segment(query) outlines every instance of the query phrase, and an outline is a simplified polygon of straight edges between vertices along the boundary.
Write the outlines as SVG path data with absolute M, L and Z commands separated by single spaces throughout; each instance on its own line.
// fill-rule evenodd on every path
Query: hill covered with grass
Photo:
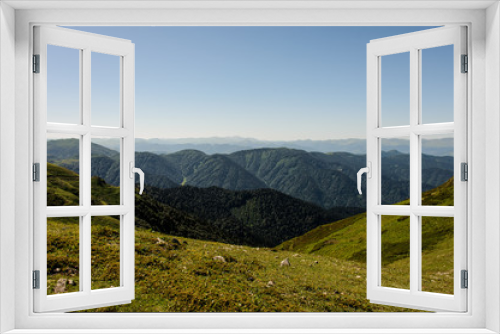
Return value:
M 275 248 L 250 247 L 211 241 L 203 237 L 203 233 L 223 233 L 224 231 L 211 230 L 195 217 L 143 195 L 136 197 L 137 224 L 135 242 L 136 298 L 129 304 L 90 310 L 90 312 L 404 312 L 413 310 L 372 304 L 366 298 L 366 217 L 362 214 L 316 228 Z M 49 218 L 48 223 L 48 294 L 67 293 L 79 290 L 78 218 Z M 425 291 L 452 293 L 453 257 L 453 222 L 448 218 L 430 218 L 423 222 L 423 282 Z M 92 222 L 92 289 L 108 288 L 119 284 L 119 220 L 115 217 L 93 217 Z M 383 285 L 408 289 L 409 260 L 408 218 L 404 217 L 384 217 L 383 222 Z M 49 165 L 49 192 L 52 203 L 78 204 L 78 175 L 58 166 Z M 114 200 L 119 188 L 108 185 L 100 178 L 93 178 L 92 202 L 104 204 Z M 449 204 L 452 191 L 453 179 L 445 184 L 424 194 L 424 203 Z M 163 231 L 156 227 L 155 220 L 168 219 L 174 227 Z M 196 238 L 183 237 L 179 226 L 188 229 Z
M 366 260 L 366 214 L 362 213 L 333 223 L 320 226 L 300 236 L 287 241 L 280 245 L 275 249 L 299 252 L 305 254 L 315 254 L 365 264 Z M 453 243 L 454 223 L 453 218 L 445 217 L 422 217 L 422 250 L 423 254 L 422 265 L 422 282 L 424 291 L 453 294 Z M 410 246 L 409 235 L 409 216 L 382 216 L 382 264 L 384 272 L 399 276 L 398 282 L 389 283 L 391 287 L 409 288 L 409 252 Z M 431 205 L 444 206 L 453 205 L 453 177 L 442 185 L 423 193 L 422 200 L 422 205 Z M 401 205 L 409 205 L 409 199 L 396 204 Z
M 389 312 L 412 311 L 405 309 L 371 304 L 365 297 L 366 272 L 364 266 L 356 262 L 340 260 L 326 256 L 233 245 L 171 236 L 163 233 L 137 228 L 135 238 L 135 298 L 130 304 L 94 309 L 86 312 Z M 53 294 L 59 280 L 67 283 L 63 293 L 78 291 L 78 257 L 77 246 L 78 224 L 64 219 L 51 219 L 49 234 L 50 253 L 48 258 L 49 276 L 48 294 Z M 93 222 L 92 233 L 92 289 L 107 288 L 119 285 L 119 275 L 118 220 L 111 217 L 103 217 Z M 280 266 L 283 259 L 289 259 L 290 266 Z
M 301 254 L 297 252 L 245 246 L 202 240 L 204 233 L 223 233 L 223 231 L 211 231 L 195 218 L 159 202 L 144 194 L 136 199 L 135 278 L 136 298 L 129 304 L 90 310 L 90 312 L 392 312 L 409 310 L 372 304 L 365 297 L 366 271 L 362 263 L 315 254 Z M 79 218 L 49 218 L 47 223 L 48 249 L 48 294 L 75 292 L 79 290 Z M 92 217 L 92 289 L 108 288 L 119 285 L 119 217 Z M 78 205 L 78 175 L 61 167 L 48 164 L 48 181 L 49 205 Z M 92 203 L 106 204 L 116 200 L 118 189 L 105 183 L 101 178 L 93 177 L 92 182 Z M 162 219 L 171 220 L 173 233 L 160 231 L 155 222 Z M 177 236 L 193 233 L 197 239 Z M 281 264 L 286 258 L 288 265 Z

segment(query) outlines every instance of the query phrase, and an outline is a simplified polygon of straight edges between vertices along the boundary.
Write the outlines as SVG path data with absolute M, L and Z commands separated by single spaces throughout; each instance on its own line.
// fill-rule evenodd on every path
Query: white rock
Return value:
M 290 266 L 290 263 L 288 258 L 285 258 L 282 262 L 281 260 L 280 267 L 286 266 Z

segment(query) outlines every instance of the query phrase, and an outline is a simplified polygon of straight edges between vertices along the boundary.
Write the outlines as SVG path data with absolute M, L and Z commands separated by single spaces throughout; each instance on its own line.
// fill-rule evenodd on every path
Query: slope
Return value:
M 87 312 L 397 312 L 410 310 L 373 304 L 366 300 L 365 291 L 366 272 L 362 266 L 355 262 L 338 260 L 327 256 L 302 254 L 265 248 L 254 248 L 172 236 L 164 233 L 157 227 L 165 224 L 154 222 L 166 215 L 174 227 L 164 231 L 178 231 L 182 225 L 192 233 L 199 235 L 200 231 L 193 228 L 197 225 L 202 230 L 205 226 L 189 215 L 159 203 L 146 194 L 140 197 L 136 195 L 136 223 L 149 228 L 137 228 L 135 236 L 135 281 L 136 297 L 130 304 L 94 309 Z M 47 244 L 48 294 L 73 292 L 79 290 L 79 222 L 77 217 L 48 218 Z M 119 285 L 119 220 L 114 217 L 93 217 L 92 222 L 92 289 L 108 288 Z M 78 205 L 78 174 L 48 163 L 49 180 L 48 189 L 50 195 L 49 205 Z M 108 185 L 101 178 L 93 177 L 92 182 L 92 202 L 103 205 L 115 201 L 118 194 L 118 188 Z M 289 257 L 290 266 L 280 266 L 280 261 Z M 215 230 L 209 233 L 223 233 Z
M 300 236 L 287 241 L 280 245 L 275 249 L 321 255 L 339 259 L 366 263 L 366 214 L 363 213 L 340 221 L 320 226 Z M 429 290 L 435 292 L 452 293 L 453 267 L 453 218 L 443 217 L 424 217 L 422 221 L 422 248 L 423 254 L 422 267 L 423 283 Z M 408 288 L 409 276 L 409 217 L 401 216 L 383 216 L 382 221 L 382 263 L 384 270 L 391 271 L 401 277 L 404 283 L 400 282 L 394 287 Z M 453 177 L 442 185 L 423 194 L 423 205 L 453 205 Z M 404 201 L 397 204 L 407 205 L 409 201 Z
M 208 222 L 183 212 L 157 201 L 146 193 L 141 196 L 136 194 L 135 201 L 136 226 L 150 229 L 170 234 L 206 240 L 217 240 L 221 241 L 230 240 L 230 237 L 223 231 L 214 226 Z M 47 206 L 75 206 L 79 205 L 79 176 L 75 173 L 64 168 L 53 164 L 47 163 Z M 92 177 L 91 186 L 91 199 L 92 205 L 106 205 L 119 203 L 120 193 L 119 188 L 108 184 L 102 179 L 98 177 Z
M 169 189 L 147 188 L 147 192 L 155 199 L 179 210 L 207 220 L 231 236 L 231 243 L 258 246 L 275 246 L 286 240 L 302 234 L 311 229 L 322 224 L 347 217 L 364 210 L 360 208 L 343 208 L 326 210 L 318 206 L 287 195 L 272 189 L 262 189 L 242 191 L 234 191 L 215 187 L 201 188 L 185 186 Z

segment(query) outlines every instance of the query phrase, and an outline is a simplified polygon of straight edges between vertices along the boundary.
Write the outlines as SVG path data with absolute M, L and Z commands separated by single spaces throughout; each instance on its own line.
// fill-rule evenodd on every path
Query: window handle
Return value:
M 140 180 L 140 189 L 139 194 L 142 195 L 144 188 L 144 177 L 145 179 L 144 172 L 139 168 L 135 168 L 133 162 L 130 162 L 129 164 L 130 178 L 134 179 L 135 175 L 135 173 L 139 174 Z
M 357 173 L 357 188 L 360 195 L 362 194 L 361 185 L 361 177 L 363 173 L 367 173 L 367 178 L 371 178 L 371 162 L 368 162 L 368 166 L 364 168 L 361 168 Z

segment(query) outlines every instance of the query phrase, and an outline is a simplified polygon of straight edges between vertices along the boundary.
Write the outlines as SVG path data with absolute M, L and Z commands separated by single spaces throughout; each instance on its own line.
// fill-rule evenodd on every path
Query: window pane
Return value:
M 121 76 L 120 71 L 120 56 L 109 55 L 95 52 L 92 52 L 91 61 L 92 79 L 91 100 L 92 98 L 91 109 L 91 124 L 99 126 L 120 127 L 120 85 Z
M 91 148 L 92 155 L 91 162 L 91 171 L 92 179 L 91 183 L 92 201 L 92 205 L 120 205 L 120 150 L 120 144 L 121 140 L 118 138 L 101 138 L 93 137 Z M 118 147 L 117 151 L 108 147 Z M 104 143 L 102 145 L 98 143 Z
M 422 123 L 429 123 L 454 122 L 454 80 L 453 65 L 454 67 L 453 56 L 454 50 L 453 45 L 439 47 L 421 50 L 421 80 Z
M 47 45 L 47 121 L 57 123 L 80 124 L 80 50 L 57 46 Z
M 80 166 L 80 137 L 76 135 L 68 135 L 47 133 L 47 206 L 76 206 L 80 205 L 80 196 L 79 192 L 80 186 L 79 172 Z
M 95 216 L 91 218 L 91 269 L 91 277 L 92 281 L 91 286 L 92 290 L 116 287 L 120 287 L 120 216 Z
M 421 140 L 422 162 L 422 205 L 443 206 L 454 206 L 454 161 L 453 152 L 454 148 L 453 135 L 427 135 L 425 136 L 420 136 Z
M 450 217 L 421 217 L 422 235 L 422 291 L 450 294 L 454 294 L 454 219 Z
M 409 205 L 410 185 L 410 171 L 409 142 L 408 138 L 383 138 L 381 142 L 381 204 L 386 205 L 390 204 L 403 205 Z
M 410 125 L 410 103 L 410 56 L 408 52 L 398 54 L 382 56 L 381 59 L 381 109 L 382 127 Z
M 381 249 L 382 255 L 382 277 L 381 286 L 405 289 L 410 289 L 410 218 L 407 216 L 381 216 L 381 241 L 382 245 Z
M 80 252 L 80 217 L 66 217 L 62 218 L 47 218 L 47 295 L 49 295 L 79 291 L 79 274 Z

